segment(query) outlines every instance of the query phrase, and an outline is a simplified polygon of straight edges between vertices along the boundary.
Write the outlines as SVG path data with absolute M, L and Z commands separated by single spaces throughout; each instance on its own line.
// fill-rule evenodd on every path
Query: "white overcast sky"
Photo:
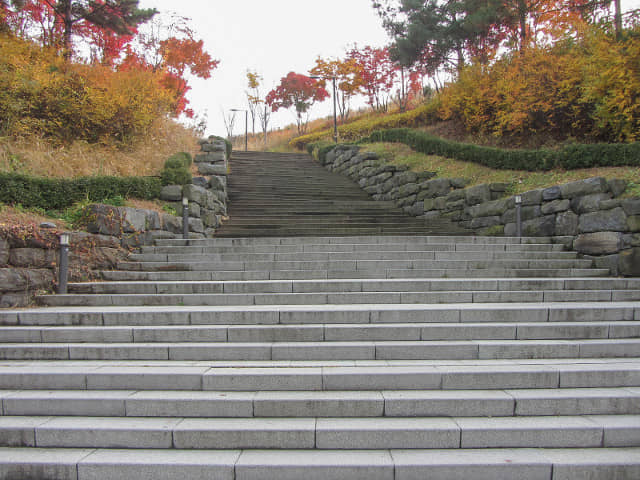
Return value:
M 369 45 L 379 47 L 390 43 L 370 0 L 324 0 L 320 1 L 296 0 L 140 0 L 139 5 L 145 8 L 153 7 L 163 13 L 173 12 L 189 18 L 197 37 L 204 40 L 206 50 L 222 62 L 209 80 L 190 79 L 192 90 L 188 95 L 193 109 L 199 114 L 207 113 L 208 122 L 207 134 L 225 135 L 222 110 L 227 111 L 232 108 L 246 109 L 246 69 L 257 71 L 264 76 L 262 91 L 263 95 L 276 86 L 289 71 L 306 74 L 313 66 L 317 57 L 343 57 L 347 48 L 355 43 L 361 46 Z M 282 110 L 272 117 L 272 127 L 282 127 L 295 121 L 294 113 Z M 330 114 L 331 102 L 326 101 L 312 110 L 312 118 Z M 640 7 L 640 0 L 622 0 L 623 10 Z M 244 128 L 244 119 L 237 118 L 234 132 L 239 135 Z

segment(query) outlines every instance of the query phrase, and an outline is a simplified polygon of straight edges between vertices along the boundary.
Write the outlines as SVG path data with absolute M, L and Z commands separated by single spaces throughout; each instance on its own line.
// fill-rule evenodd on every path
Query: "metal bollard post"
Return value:
M 515 196 L 516 219 L 516 236 L 518 237 L 522 237 L 522 214 L 521 210 L 522 204 L 522 198 L 519 194 Z
M 68 259 L 70 239 L 70 235 L 68 233 L 64 233 L 60 235 L 59 269 L 58 288 L 58 294 L 67 294 L 68 270 Z
M 183 209 L 182 213 L 183 223 L 183 239 L 188 240 L 189 236 L 189 201 L 187 197 L 183 197 L 182 200 Z

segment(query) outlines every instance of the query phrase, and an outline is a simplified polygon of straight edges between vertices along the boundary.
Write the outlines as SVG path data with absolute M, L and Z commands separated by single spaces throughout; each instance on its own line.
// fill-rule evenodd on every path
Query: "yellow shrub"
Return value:
M 170 111 L 171 103 L 175 101 L 174 95 L 162 87 L 160 75 L 144 70 L 114 71 L 107 67 L 98 65 L 83 65 L 66 63 L 54 52 L 16 38 L 4 35 L 0 39 L 0 135 L 14 136 L 41 135 L 65 143 L 81 139 L 91 142 L 114 143 L 126 143 L 134 136 L 146 133 L 154 120 Z

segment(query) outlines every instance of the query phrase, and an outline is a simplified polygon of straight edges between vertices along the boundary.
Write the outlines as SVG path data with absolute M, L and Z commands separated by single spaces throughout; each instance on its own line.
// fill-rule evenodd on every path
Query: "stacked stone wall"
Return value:
M 20 307 L 30 304 L 34 295 L 40 292 L 52 292 L 56 284 L 58 272 L 59 250 L 59 231 L 37 228 L 35 229 L 23 230 L 18 233 L 5 231 L 0 233 L 0 308 Z M 70 281 L 79 281 L 96 278 L 98 269 L 113 269 L 118 262 L 127 259 L 128 252 L 122 248 L 120 238 L 113 236 L 95 235 L 84 232 L 75 232 L 70 235 L 69 264 Z
M 161 199 L 167 202 L 177 212 L 178 216 L 152 210 L 96 204 L 88 206 L 85 217 L 88 232 L 75 232 L 71 234 L 70 256 L 70 280 L 75 281 L 96 278 L 98 270 L 107 270 L 115 268 L 118 262 L 126 258 L 128 249 L 153 244 L 156 239 L 169 238 L 181 238 L 183 234 L 182 197 L 189 199 L 189 238 L 213 237 L 227 213 L 227 180 L 228 164 L 225 143 L 211 137 L 200 141 L 202 153 L 196 156 L 198 170 L 202 176 L 194 177 L 191 185 L 172 185 L 162 188 Z M 59 234 L 57 230 L 37 229 L 27 235 L 18 236 L 0 231 L 0 308 L 4 308 L 28 305 L 37 292 L 53 292 L 56 284 L 59 255 Z
M 622 180 L 609 180 L 599 177 L 589 179 L 543 189 L 537 189 L 521 194 L 522 235 L 549 237 L 588 258 L 593 259 L 596 267 L 609 268 L 613 275 L 640 275 L 640 198 L 621 198 L 628 184 Z M 345 174 L 357 183 L 376 200 L 393 201 L 411 215 L 424 217 L 427 221 L 431 218 L 447 218 L 472 232 L 485 235 L 516 236 L 516 207 L 515 196 L 508 196 L 510 185 L 505 183 L 482 184 L 469 187 L 464 179 L 435 178 L 435 173 L 428 172 L 418 173 L 409 171 L 408 167 L 389 165 L 375 153 L 363 151 L 358 146 L 341 145 L 328 152 L 322 161 L 325 167 L 332 171 Z

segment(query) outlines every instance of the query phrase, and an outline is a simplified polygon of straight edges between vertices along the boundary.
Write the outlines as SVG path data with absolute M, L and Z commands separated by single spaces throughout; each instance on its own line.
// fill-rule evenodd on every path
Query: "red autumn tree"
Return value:
M 369 46 L 359 49 L 355 45 L 348 53 L 348 58 L 352 59 L 356 62 L 359 71 L 361 90 L 368 98 L 368 104 L 374 109 L 378 111 L 384 112 L 388 109 L 391 92 L 394 84 L 397 68 L 390 57 L 388 48 L 373 48 Z
M 282 78 L 280 84 L 274 90 L 270 91 L 266 98 L 266 102 L 271 108 L 274 113 L 282 108 L 288 109 L 294 106 L 296 113 L 296 118 L 298 133 L 301 134 L 306 130 L 306 126 L 308 122 L 308 112 L 310 108 L 314 103 L 323 101 L 330 96 L 327 91 L 323 88 L 321 83 L 307 76 L 299 74 L 290 71 L 287 76 Z
M 189 102 L 185 96 L 190 89 L 187 79 L 190 75 L 205 79 L 210 78 L 212 71 L 220 64 L 219 60 L 213 59 L 205 49 L 203 40 L 195 40 L 195 34 L 188 24 L 189 19 L 175 16 L 168 19 L 159 18 L 150 23 L 146 29 L 138 36 L 138 45 L 128 48 L 126 57 L 123 63 L 123 68 L 148 68 L 155 72 L 162 72 L 164 76 L 163 85 L 176 93 L 176 103 L 174 109 L 176 115 L 183 113 L 189 117 L 193 117 L 193 111 L 187 108 Z

